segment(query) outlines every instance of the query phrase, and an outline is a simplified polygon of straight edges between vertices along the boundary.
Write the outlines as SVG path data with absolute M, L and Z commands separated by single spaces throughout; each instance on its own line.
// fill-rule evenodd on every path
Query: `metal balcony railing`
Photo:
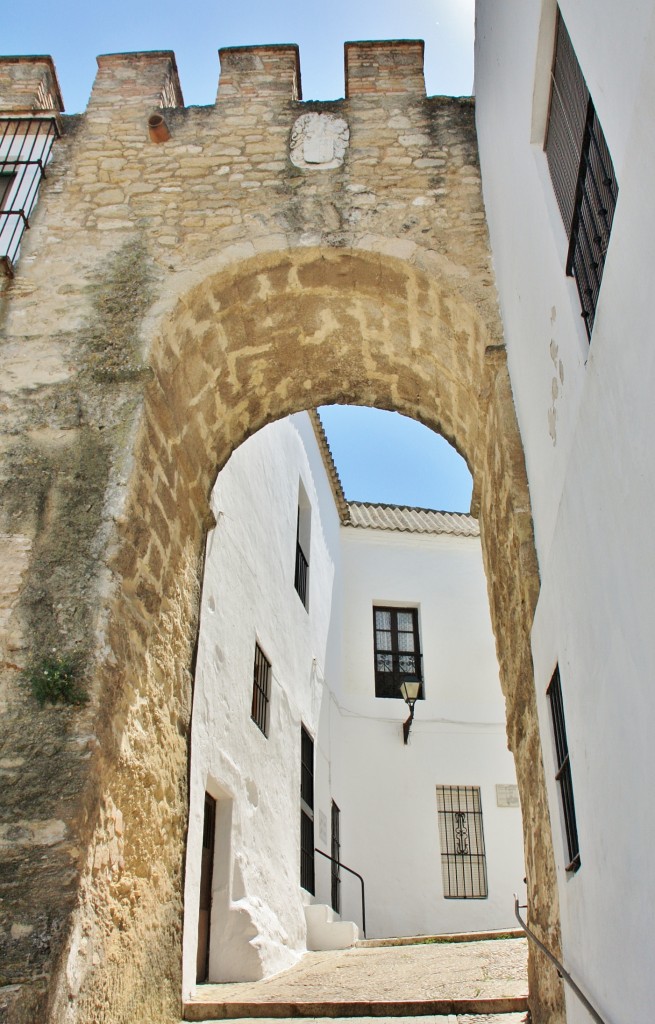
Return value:
M 53 144 L 59 133 L 56 117 L 52 114 L 35 117 L 0 117 L 0 261 L 8 274 L 12 275 L 24 232 L 29 226 L 29 219 L 36 202 L 40 185 L 50 158 Z

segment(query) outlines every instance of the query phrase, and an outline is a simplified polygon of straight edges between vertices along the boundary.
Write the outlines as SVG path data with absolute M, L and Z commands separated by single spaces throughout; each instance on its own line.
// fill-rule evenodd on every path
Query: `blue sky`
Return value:
M 278 42 L 297 43 L 300 47 L 304 99 L 334 99 L 343 95 L 343 42 L 350 39 L 423 38 L 426 44 L 426 75 L 428 94 L 470 94 L 472 90 L 473 0 L 333 0 L 322 4 L 299 0 L 185 0 L 161 0 L 156 5 L 144 0 L 115 0 L 107 4 L 84 0 L 35 0 L 29 4 L 7 3 L 1 17 L 0 50 L 7 54 L 47 53 L 55 59 L 67 113 L 80 112 L 86 105 L 96 69 L 95 58 L 100 53 L 140 50 L 173 49 L 176 55 L 186 104 L 209 104 L 215 100 L 218 76 L 218 49 L 224 46 Z
M 360 407 L 328 406 L 319 410 L 346 497 L 350 500 L 360 500 L 425 507 L 451 511 L 468 511 L 470 507 L 472 480 L 465 462 L 443 438 L 419 423 L 397 413 Z
M 214 103 L 218 79 L 218 48 L 225 46 L 281 42 L 299 44 L 304 99 L 335 99 L 343 96 L 343 43 L 348 40 L 403 38 L 424 38 L 427 94 L 470 95 L 473 87 L 473 0 L 331 0 L 323 5 L 302 0 L 240 0 L 220 3 L 209 0 L 161 0 L 157 5 L 141 0 L 115 0 L 110 4 L 76 0 L 36 0 L 30 4 L 8 3 L 2 15 L 0 49 L 4 54 L 50 54 L 55 61 L 67 113 L 84 111 L 96 71 L 96 55 L 109 52 L 167 49 L 175 51 L 186 105 Z M 323 417 L 347 498 L 464 511 L 469 509 L 471 484 L 464 462 L 445 441 L 420 425 L 390 412 L 337 408 Z

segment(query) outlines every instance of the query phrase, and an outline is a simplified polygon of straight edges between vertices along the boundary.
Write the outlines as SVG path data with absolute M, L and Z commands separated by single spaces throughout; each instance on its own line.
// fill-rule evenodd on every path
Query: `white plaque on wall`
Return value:
M 496 784 L 496 791 L 497 807 L 520 807 L 519 798 L 517 785 L 513 784 Z

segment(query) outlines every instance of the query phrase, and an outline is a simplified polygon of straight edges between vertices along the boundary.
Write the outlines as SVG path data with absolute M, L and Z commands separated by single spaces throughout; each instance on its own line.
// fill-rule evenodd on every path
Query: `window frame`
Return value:
M 489 893 L 481 794 L 480 786 L 470 786 L 436 785 L 439 841 L 441 854 L 441 872 L 444 899 L 488 899 Z
M 294 587 L 305 609 L 309 610 L 310 555 L 311 545 L 311 524 L 312 512 L 311 505 L 306 491 L 300 479 L 298 491 L 297 521 L 294 576 Z
M 588 339 L 591 339 L 619 189 L 610 152 L 591 97 L 561 12 L 557 9 L 551 71 L 551 85 L 546 127 L 543 145 L 551 181 L 569 244 L 566 261 L 566 274 L 575 280 Z
M 300 780 L 300 886 L 311 894 L 315 896 L 315 863 L 314 814 L 314 780 L 315 776 L 314 759 L 314 740 L 305 726 L 301 722 Z
M 268 738 L 270 722 L 270 709 L 272 670 L 272 665 L 258 642 L 256 640 L 253 668 L 253 682 L 251 708 L 251 718 L 265 737 Z
M 420 682 L 419 699 L 424 699 L 424 684 L 422 666 L 422 657 L 420 639 L 418 607 L 374 604 L 373 609 L 373 640 L 374 662 L 375 696 L 381 699 L 403 699 L 400 687 L 403 681 L 416 681 Z M 414 640 L 414 650 L 400 649 L 398 638 L 400 633 L 406 633 L 410 631 L 398 629 L 398 618 L 399 614 L 410 614 L 412 618 L 412 633 Z M 391 630 L 379 629 L 377 622 L 377 613 L 390 613 Z M 378 647 L 378 633 L 391 633 L 391 648 Z M 414 671 L 401 671 L 401 658 L 413 658 L 415 667 Z M 379 668 L 380 658 L 391 658 L 392 668 L 391 672 L 382 672 Z
M 340 808 L 332 798 L 331 807 L 331 843 L 330 848 L 332 860 L 330 865 L 331 869 L 331 907 L 339 915 L 341 911 L 341 868 L 340 859 L 341 841 L 340 818 L 341 815 Z
M 575 807 L 570 759 L 566 729 L 559 664 L 556 666 L 546 692 L 549 700 L 556 766 L 555 778 L 558 784 L 559 799 L 568 859 L 565 869 L 567 873 L 575 874 L 581 866 L 580 848 Z

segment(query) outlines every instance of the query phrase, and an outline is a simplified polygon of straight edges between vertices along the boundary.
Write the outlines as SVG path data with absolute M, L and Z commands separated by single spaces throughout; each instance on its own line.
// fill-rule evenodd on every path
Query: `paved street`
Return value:
M 518 1024 L 524 1019 L 525 1013 L 502 1013 L 521 1008 L 520 1000 L 527 997 L 527 945 L 525 939 L 511 938 L 457 943 L 420 943 L 413 945 L 377 947 L 359 947 L 338 951 L 308 953 L 292 968 L 263 981 L 199 986 L 194 1000 L 187 1007 L 192 1019 L 213 1019 L 207 1016 L 195 1015 L 189 1007 L 212 1006 L 215 1017 L 263 1018 L 263 1005 L 271 1004 L 271 1017 L 302 1016 L 309 1020 L 357 1016 L 359 1023 L 374 1019 L 377 1024 L 390 1019 L 397 1024 L 421 1013 L 421 1021 L 454 1024 Z M 443 1005 L 432 1008 L 426 1004 L 437 1000 Z M 442 1016 L 430 1016 L 431 1009 Z

